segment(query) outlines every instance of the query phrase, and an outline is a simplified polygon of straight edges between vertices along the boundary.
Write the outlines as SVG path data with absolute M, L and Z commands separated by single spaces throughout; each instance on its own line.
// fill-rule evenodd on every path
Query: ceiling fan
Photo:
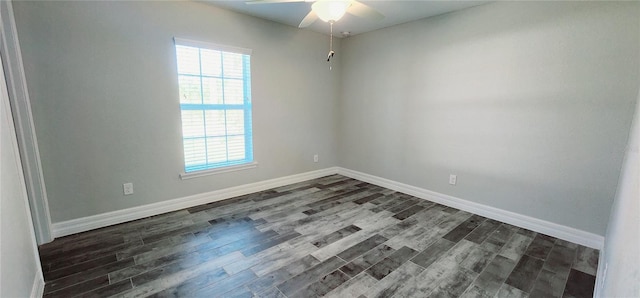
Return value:
M 338 21 L 346 13 L 359 17 L 368 19 L 377 20 L 383 19 L 384 15 L 367 5 L 355 0 L 254 0 L 252 1 L 247 1 L 246 4 L 267 4 L 280 3 L 303 2 L 313 2 L 310 11 L 302 20 L 298 27 L 303 28 L 309 26 L 319 19 L 331 23 Z
M 346 13 L 348 13 L 360 17 L 376 20 L 380 20 L 384 18 L 384 15 L 369 6 L 355 0 L 254 0 L 245 2 L 248 4 L 267 4 L 280 3 L 303 2 L 314 2 L 311 6 L 311 10 L 304 18 L 298 26 L 300 28 L 304 28 L 309 26 L 316 21 L 320 19 L 330 24 L 330 39 L 329 52 L 327 56 L 327 62 L 330 62 L 335 53 L 333 49 L 333 24 L 341 18 Z M 332 69 L 331 63 L 328 69 Z

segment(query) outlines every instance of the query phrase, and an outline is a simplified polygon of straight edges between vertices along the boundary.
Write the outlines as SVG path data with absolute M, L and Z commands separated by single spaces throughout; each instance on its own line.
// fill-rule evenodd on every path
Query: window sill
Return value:
M 187 173 L 179 173 L 179 177 L 183 180 L 189 179 L 218 174 L 243 170 L 254 168 L 256 168 L 258 164 L 256 161 L 251 163 L 238 165 L 220 168 L 214 169 L 204 170 Z

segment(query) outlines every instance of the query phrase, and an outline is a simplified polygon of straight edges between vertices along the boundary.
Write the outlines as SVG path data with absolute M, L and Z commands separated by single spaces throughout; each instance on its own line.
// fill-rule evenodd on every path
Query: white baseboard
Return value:
M 54 237 L 59 237 L 117 224 L 129 221 L 226 199 L 325 176 L 335 174 L 339 174 L 424 199 L 520 227 L 592 248 L 602 249 L 604 244 L 604 237 L 599 235 L 524 215 L 484 205 L 391 180 L 339 167 L 333 167 L 325 169 L 248 184 L 180 198 L 91 216 L 62 222 L 54 223 L 52 229 Z
M 338 174 L 356 179 L 401 192 L 420 198 L 455 208 L 523 228 L 596 249 L 602 249 L 604 245 L 604 237 L 599 235 L 524 215 L 488 206 L 432 191 L 387 179 L 344 168 L 338 168 Z
M 189 196 L 131 208 L 105 213 L 95 215 L 52 224 L 52 231 L 55 238 L 104 227 L 151 216 L 196 206 L 252 193 L 304 181 L 318 178 L 329 175 L 336 174 L 338 169 L 335 167 L 267 180 Z
M 45 284 L 41 270 L 37 270 L 34 279 L 30 296 L 32 298 L 40 298 L 43 296 L 44 292 L 44 288 Z

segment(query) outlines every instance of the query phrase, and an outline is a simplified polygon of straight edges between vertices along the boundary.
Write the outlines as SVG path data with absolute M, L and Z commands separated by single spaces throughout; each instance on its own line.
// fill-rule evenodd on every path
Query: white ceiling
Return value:
M 341 32 L 349 31 L 351 36 L 424 18 L 483 4 L 490 1 L 393 1 L 362 1 L 362 3 L 366 4 L 382 13 L 386 17 L 379 21 L 364 19 L 348 14 L 334 24 L 334 35 L 341 36 Z M 311 2 L 256 4 L 249 5 L 241 0 L 229 0 L 225 1 L 213 0 L 201 0 L 205 3 L 249 15 L 296 27 L 311 9 Z M 325 34 L 329 34 L 329 24 L 319 20 L 305 29 Z

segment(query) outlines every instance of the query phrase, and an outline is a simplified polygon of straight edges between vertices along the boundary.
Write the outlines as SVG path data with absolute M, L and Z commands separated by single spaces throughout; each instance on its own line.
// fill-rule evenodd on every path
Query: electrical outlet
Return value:
M 317 162 L 319 161 L 319 155 L 317 154 L 316 153 L 313 157 L 314 162 L 318 163 Z
M 133 188 L 133 184 L 131 183 L 126 183 L 124 184 L 123 185 L 123 191 L 124 195 L 130 195 L 134 193 Z
M 452 185 L 456 185 L 457 181 L 457 175 L 451 174 L 450 175 L 449 180 L 449 184 Z

